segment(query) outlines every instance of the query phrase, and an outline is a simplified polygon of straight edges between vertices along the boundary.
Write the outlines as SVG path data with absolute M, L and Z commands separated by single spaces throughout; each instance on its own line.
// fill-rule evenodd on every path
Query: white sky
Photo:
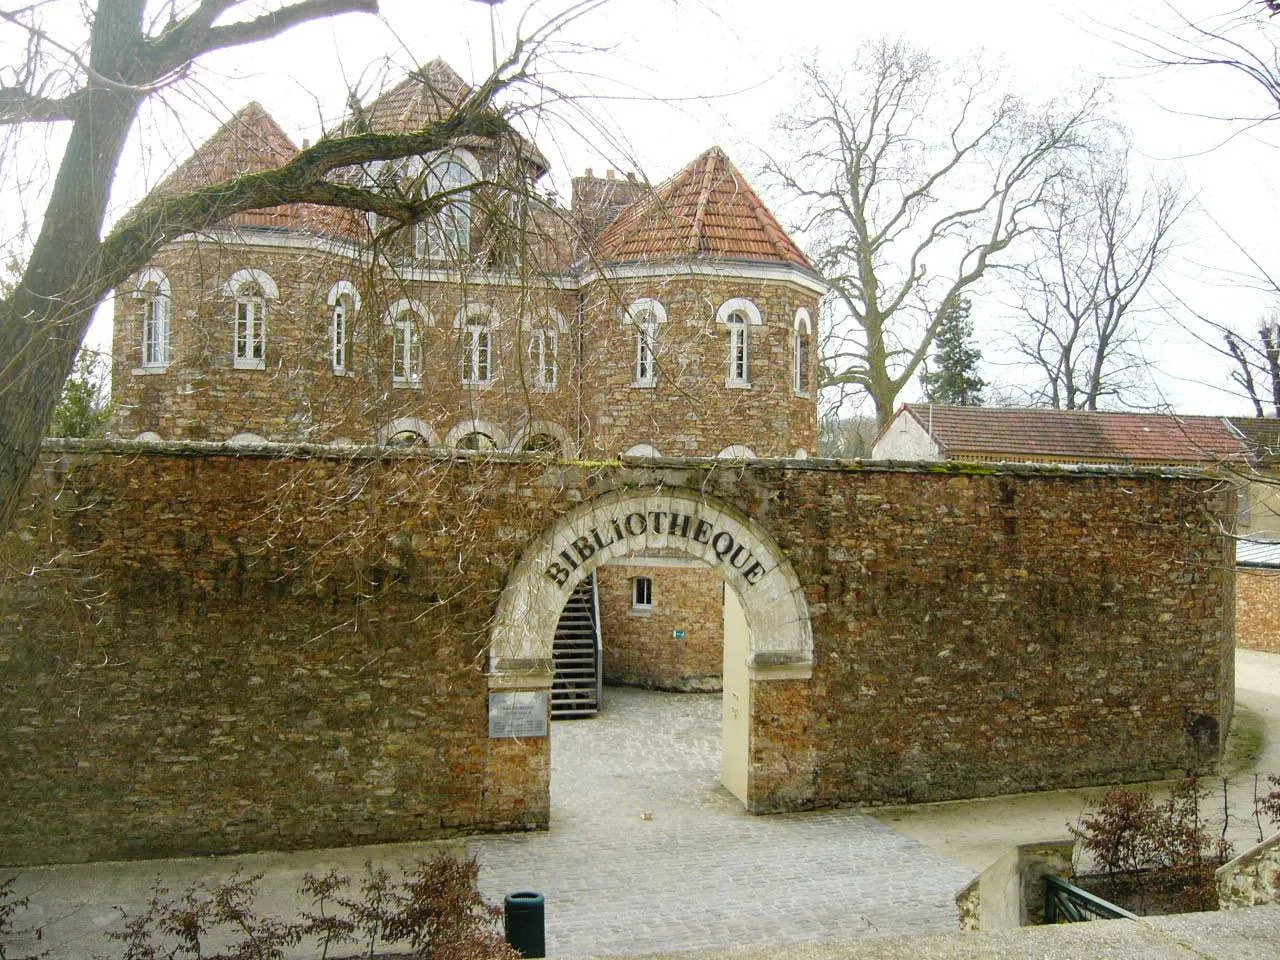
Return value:
M 1158 0 L 1073 0 L 1052 4 L 991 0 L 916 0 L 910 3 L 816 0 L 617 0 L 573 25 L 564 38 L 599 50 L 564 51 L 550 62 L 562 86 L 625 97 L 588 106 L 611 130 L 581 138 L 562 123 L 533 131 L 564 197 L 569 176 L 587 167 L 632 169 L 636 164 L 656 183 L 715 142 L 722 145 L 751 179 L 771 121 L 790 101 L 787 67 L 808 56 L 834 61 L 868 37 L 898 34 L 938 55 L 960 55 L 979 47 L 1003 60 L 1009 88 L 1031 99 L 1046 99 L 1095 75 L 1114 76 L 1112 112 L 1132 129 L 1140 158 L 1163 171 L 1182 177 L 1199 200 L 1173 264 L 1177 292 L 1204 310 L 1248 324 L 1269 306 L 1239 282 L 1240 257 L 1209 216 L 1261 259 L 1273 257 L 1274 226 L 1280 201 L 1268 173 L 1280 125 L 1223 142 L 1231 128 L 1196 116 L 1229 107 L 1236 112 L 1265 108 L 1252 89 L 1225 72 L 1145 73 L 1119 44 L 1122 27 L 1147 35 L 1175 21 L 1171 8 Z M 354 14 L 297 29 L 279 39 L 208 62 L 186 99 L 173 98 L 153 119 L 165 130 L 162 149 L 137 155 L 116 202 L 124 208 L 247 100 L 258 99 L 296 139 L 315 134 L 320 116 L 329 121 L 341 114 L 346 84 L 384 56 L 401 68 L 442 55 L 469 80 L 481 78 L 491 64 L 490 7 L 472 0 L 382 0 L 382 19 Z M 1181 412 L 1248 412 L 1225 392 L 1228 367 L 1170 324 L 1151 331 L 1147 349 L 1164 372 L 1159 383 L 1162 396 Z M 495 9 L 500 49 L 511 39 L 526 0 L 510 0 Z M 1181 0 L 1177 6 L 1191 17 L 1229 9 L 1234 0 Z M 531 21 L 566 4 L 558 0 L 533 5 Z M 982 303 L 973 312 L 982 323 Z

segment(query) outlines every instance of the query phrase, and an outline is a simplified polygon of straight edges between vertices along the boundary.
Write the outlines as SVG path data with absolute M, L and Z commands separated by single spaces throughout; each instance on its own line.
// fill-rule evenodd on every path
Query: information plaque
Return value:
M 548 691 L 515 691 L 489 693 L 489 738 L 532 738 L 548 736 Z

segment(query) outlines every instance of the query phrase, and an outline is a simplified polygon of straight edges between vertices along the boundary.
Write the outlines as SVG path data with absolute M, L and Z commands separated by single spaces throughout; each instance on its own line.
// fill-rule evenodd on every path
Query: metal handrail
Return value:
M 1044 924 L 1052 924 L 1063 922 L 1081 922 L 1099 919 L 1139 919 L 1136 915 L 1089 892 L 1052 875 L 1045 875 Z

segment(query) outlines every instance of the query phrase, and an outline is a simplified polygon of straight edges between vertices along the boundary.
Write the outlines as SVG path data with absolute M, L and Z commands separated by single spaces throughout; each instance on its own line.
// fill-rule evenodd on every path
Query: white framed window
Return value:
M 236 271 L 228 280 L 223 292 L 233 298 L 233 344 L 232 365 L 234 369 L 263 370 L 266 365 L 265 348 L 267 333 L 267 300 L 279 300 L 279 290 L 269 274 L 257 269 L 247 268 Z
M 162 271 L 152 268 L 143 271 L 139 277 L 132 296 L 140 302 L 142 333 L 142 367 L 149 369 L 164 369 L 171 361 L 172 307 L 169 281 Z
M 253 369 L 260 370 L 265 368 L 266 312 L 266 300 L 259 286 L 247 282 L 238 289 L 235 304 L 235 330 L 233 366 L 237 369 Z
M 463 330 L 462 383 L 472 385 L 488 385 L 493 379 L 493 341 L 491 325 L 487 320 L 469 320 Z
M 529 347 L 530 361 L 534 371 L 536 385 L 544 389 L 550 390 L 555 388 L 558 382 L 558 355 L 559 339 L 558 332 L 550 327 L 541 327 L 534 331 Z
M 643 576 L 638 576 L 632 579 L 632 600 L 631 607 L 635 610 L 653 610 L 653 581 L 651 577 Z
M 749 327 L 762 325 L 762 316 L 757 306 L 751 300 L 744 298 L 732 298 L 721 305 L 717 311 L 716 321 L 725 325 L 727 332 L 727 352 L 726 387 L 749 388 L 751 380 L 751 371 L 749 348 L 751 336 Z
M 355 313 L 359 308 L 360 298 L 353 284 L 348 281 L 342 280 L 334 284 L 328 292 L 327 301 L 331 308 L 329 344 L 329 352 L 332 371 L 337 375 L 344 375 L 350 371 L 352 362 L 351 347 L 351 336 Z
M 423 196 L 440 198 L 441 206 L 435 213 L 415 226 L 414 234 L 415 254 L 417 258 L 443 261 L 464 259 L 470 252 L 472 208 L 472 193 L 470 186 L 477 178 L 464 159 L 462 152 L 438 160 L 427 170 L 423 183 Z
M 812 331 L 810 315 L 806 309 L 800 307 L 795 314 L 793 338 L 793 391 L 796 395 L 810 396 L 810 354 L 812 347 Z
M 418 316 L 413 310 L 405 309 L 398 314 L 392 324 L 392 381 L 394 386 L 415 387 L 421 386 L 422 372 L 421 336 L 418 324 Z
M 642 387 L 656 387 L 660 352 L 660 325 L 667 320 L 666 310 L 658 300 L 650 298 L 642 298 L 629 305 L 623 316 L 623 324 L 633 326 L 633 352 L 632 356 L 633 386 Z
M 727 383 L 736 386 L 744 386 L 749 384 L 748 341 L 748 329 L 746 317 L 741 312 L 735 311 L 728 316 L 726 323 L 728 330 L 728 372 Z

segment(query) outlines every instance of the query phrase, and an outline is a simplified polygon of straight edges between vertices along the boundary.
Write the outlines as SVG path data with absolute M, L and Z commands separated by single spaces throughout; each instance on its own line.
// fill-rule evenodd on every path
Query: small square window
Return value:
M 633 579 L 632 584 L 632 609 L 653 609 L 653 578 L 640 576 Z

